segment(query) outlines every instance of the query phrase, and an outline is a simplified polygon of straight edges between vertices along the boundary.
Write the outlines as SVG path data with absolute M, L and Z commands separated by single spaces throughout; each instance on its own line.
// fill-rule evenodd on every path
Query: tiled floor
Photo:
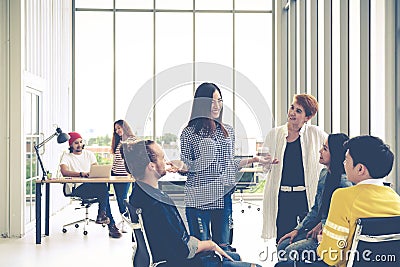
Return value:
M 108 237 L 108 230 L 99 225 L 91 224 L 88 229 L 88 235 L 84 236 L 82 232 L 84 228 L 78 228 L 70 227 L 67 233 L 62 233 L 62 225 L 67 221 L 72 221 L 77 217 L 83 216 L 83 210 L 79 211 L 75 211 L 71 205 L 50 218 L 50 236 L 42 239 L 42 244 L 38 245 L 35 244 L 35 234 L 34 230 L 30 231 L 25 237 L 18 239 L 0 239 L 0 266 L 5 267 L 11 266 L 22 267 L 40 266 L 41 267 L 71 267 L 90 266 L 94 267 L 101 266 L 132 266 L 131 255 L 132 254 L 130 233 L 123 234 L 122 239 L 113 239 Z M 273 266 L 276 261 L 274 251 L 275 247 L 272 240 L 265 243 L 260 237 L 261 227 L 261 211 L 257 211 L 256 207 L 242 206 L 237 202 L 234 206 L 234 223 L 235 227 L 233 245 L 242 256 L 243 260 L 254 262 L 266 267 Z M 263 250 L 268 252 L 262 255 L 264 259 L 259 261 L 259 253 Z M 113 211 L 117 210 L 116 201 L 111 201 Z M 95 213 L 97 208 L 91 208 L 91 212 Z M 244 207 L 244 214 L 240 211 Z M 116 216 L 116 222 L 120 219 Z M 93 217 L 97 214 L 90 214 Z

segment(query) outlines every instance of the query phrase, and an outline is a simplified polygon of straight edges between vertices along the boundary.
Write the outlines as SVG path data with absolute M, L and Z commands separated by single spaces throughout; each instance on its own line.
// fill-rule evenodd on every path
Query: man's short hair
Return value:
M 391 151 L 388 145 L 384 144 L 380 138 L 367 135 L 352 138 L 344 144 L 345 148 L 349 153 L 353 160 L 353 167 L 359 163 L 365 165 L 369 173 L 372 178 L 382 178 L 388 175 L 392 168 L 394 159 L 394 155 Z
M 132 174 L 135 179 L 142 180 L 145 176 L 145 170 L 150 162 L 156 162 L 156 156 L 151 146 L 151 145 L 156 143 L 151 140 L 140 140 L 142 141 L 128 142 L 122 142 L 122 153 L 125 163 L 127 171 Z

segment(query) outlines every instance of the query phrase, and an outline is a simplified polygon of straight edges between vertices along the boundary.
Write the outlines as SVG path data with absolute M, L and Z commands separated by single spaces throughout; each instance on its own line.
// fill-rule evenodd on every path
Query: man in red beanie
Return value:
M 97 160 L 93 152 L 84 149 L 83 141 L 81 135 L 76 132 L 70 132 L 69 147 L 70 153 L 65 154 L 61 159 L 60 166 L 61 172 L 64 177 L 89 177 L 90 165 L 97 164 Z M 109 231 L 109 235 L 114 238 L 120 238 L 122 235 L 116 226 L 110 208 L 108 188 L 105 183 L 77 183 L 73 184 L 67 184 L 71 187 L 72 195 L 84 198 L 97 198 L 99 203 L 99 208 L 96 223 L 101 224 L 108 224 Z

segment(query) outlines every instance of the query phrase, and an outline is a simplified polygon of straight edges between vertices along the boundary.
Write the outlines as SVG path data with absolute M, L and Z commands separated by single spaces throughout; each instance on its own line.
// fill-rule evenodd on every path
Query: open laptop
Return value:
M 90 175 L 89 178 L 109 178 L 111 174 L 111 171 L 112 165 L 110 164 L 106 165 L 91 165 L 90 171 L 89 174 Z

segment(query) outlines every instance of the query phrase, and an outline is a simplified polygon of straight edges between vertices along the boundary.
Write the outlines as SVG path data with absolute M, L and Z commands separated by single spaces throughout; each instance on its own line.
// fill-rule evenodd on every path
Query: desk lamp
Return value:
M 45 180 L 47 176 L 47 172 L 44 167 L 39 153 L 39 149 L 43 146 L 49 141 L 56 136 L 57 136 L 57 142 L 60 144 L 65 142 L 69 140 L 70 136 L 66 133 L 63 133 L 61 129 L 58 127 L 57 126 L 56 132 L 43 141 L 37 145 L 34 146 L 37 156 L 42 172 L 42 181 L 44 181 Z

